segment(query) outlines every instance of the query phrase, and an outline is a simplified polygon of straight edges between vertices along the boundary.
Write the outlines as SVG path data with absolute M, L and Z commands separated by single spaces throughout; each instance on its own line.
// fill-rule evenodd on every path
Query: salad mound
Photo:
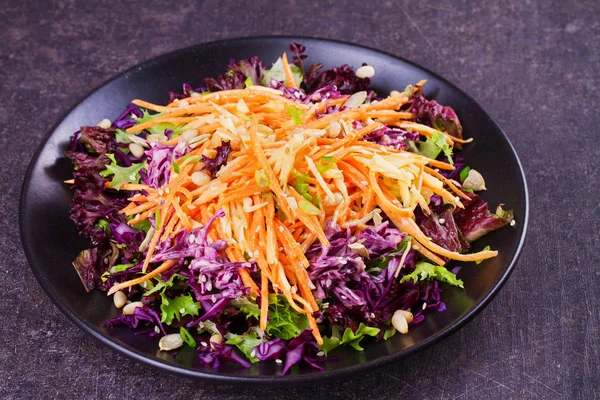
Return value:
M 91 240 L 91 247 L 79 253 L 73 264 L 86 290 L 106 290 L 122 313 L 106 322 L 109 327 L 126 326 L 158 340 L 159 350 L 172 351 L 188 345 L 197 349 L 199 362 L 214 367 L 225 361 L 248 367 L 253 363 L 271 361 L 282 365 L 282 375 L 301 362 L 318 369 L 336 347 L 348 346 L 360 352 L 368 342 L 386 340 L 423 322 L 429 309 L 442 313 L 446 308 L 441 298 L 443 284 L 464 287 L 451 261 L 481 261 L 498 255 L 492 249 L 470 252 L 472 242 L 489 232 L 514 222 L 512 213 L 499 206 L 494 214 L 475 192 L 485 189 L 485 180 L 454 151 L 468 143 L 455 110 L 423 97 L 424 80 L 383 98 L 368 87 L 375 70 L 366 64 L 355 71 L 348 65 L 325 70 L 320 63 L 304 68 L 305 46 L 291 44 L 292 64 L 285 53 L 268 70 L 257 57 L 230 63 L 223 75 L 205 79 L 200 89 L 184 83 L 182 93 L 170 93 L 166 106 L 135 99 L 114 122 L 105 120 L 76 132 L 67 155 L 73 162 L 73 201 L 69 211 L 79 233 Z

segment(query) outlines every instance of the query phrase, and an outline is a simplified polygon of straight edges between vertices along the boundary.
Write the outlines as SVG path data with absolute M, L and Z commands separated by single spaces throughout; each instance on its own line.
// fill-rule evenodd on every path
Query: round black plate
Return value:
M 135 359 L 172 372 L 215 381 L 268 383 L 296 383 L 335 377 L 369 369 L 407 356 L 428 346 L 460 328 L 488 303 L 504 284 L 515 264 L 524 239 L 528 216 L 528 199 L 524 175 L 515 151 L 499 127 L 474 100 L 446 80 L 423 68 L 395 56 L 357 45 L 312 38 L 282 37 L 264 37 L 227 40 L 202 44 L 170 53 L 133 67 L 101 86 L 72 109 L 46 136 L 30 164 L 22 190 L 20 210 L 20 222 L 23 247 L 34 274 L 49 297 L 78 326 L 102 342 Z M 465 291 L 444 286 L 443 298 L 449 309 L 443 313 L 429 313 L 425 322 L 406 335 L 398 335 L 388 340 L 367 346 L 364 352 L 342 349 L 335 353 L 340 358 L 327 361 L 322 372 L 301 366 L 295 368 L 285 377 L 280 376 L 281 366 L 272 362 L 252 366 L 248 369 L 226 364 L 214 370 L 198 364 L 192 351 L 181 350 L 176 358 L 167 353 L 157 352 L 157 341 L 134 335 L 127 329 L 108 330 L 103 324 L 106 319 L 118 315 L 110 299 L 100 292 L 86 293 L 71 265 L 78 252 L 88 246 L 86 240 L 78 236 L 67 212 L 72 194 L 70 188 L 61 181 L 71 178 L 71 165 L 63 154 L 72 134 L 83 125 L 94 125 L 104 118 L 115 119 L 133 98 L 140 98 L 160 104 L 167 102 L 167 91 L 178 91 L 184 81 L 198 86 L 204 77 L 212 77 L 223 72 L 231 58 L 241 59 L 256 55 L 267 65 L 275 61 L 293 40 L 305 44 L 310 58 L 306 62 L 321 62 L 328 68 L 346 63 L 356 68 L 365 62 L 375 67 L 373 86 L 378 93 L 385 94 L 394 89 L 401 90 L 408 84 L 427 78 L 425 95 L 455 109 L 463 124 L 466 136 L 475 138 L 474 143 L 465 146 L 462 154 L 469 164 L 485 176 L 488 189 L 482 196 L 493 210 L 500 202 L 515 211 L 516 225 L 489 234 L 476 243 L 475 250 L 488 245 L 499 251 L 499 256 L 480 265 L 467 264 L 458 275 L 465 283 Z

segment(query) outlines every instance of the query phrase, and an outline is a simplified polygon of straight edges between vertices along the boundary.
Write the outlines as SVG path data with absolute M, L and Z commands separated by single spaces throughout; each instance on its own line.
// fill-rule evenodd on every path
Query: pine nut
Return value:
M 132 155 L 138 158 L 142 157 L 144 154 L 144 149 L 140 144 L 136 143 L 130 143 L 129 145 L 129 149 Z
M 127 296 L 121 291 L 116 291 L 113 296 L 113 300 L 115 307 L 120 309 L 121 308 L 125 305 L 127 300 Z
M 211 348 L 214 350 L 215 350 L 215 348 L 214 344 L 221 344 L 223 340 L 223 336 L 220 334 L 216 333 L 211 336 L 209 340 Z
M 408 323 L 410 324 L 411 323 L 413 319 L 413 315 L 410 311 L 402 310 L 395 311 L 403 315 L 407 322 Z
M 344 107 L 352 109 L 353 108 L 357 108 L 361 105 L 363 104 L 367 97 L 367 92 L 365 91 L 355 92 L 350 98 L 348 98 L 344 104 Z
M 112 124 L 110 120 L 106 119 L 103 119 L 96 125 L 101 128 L 106 129 L 110 128 Z
M 341 130 L 341 126 L 339 122 L 338 121 L 334 121 L 330 123 L 328 129 L 329 137 L 334 138 L 338 136 L 340 134 Z
M 173 334 L 169 334 L 162 337 L 159 342 L 159 349 L 162 351 L 169 351 L 174 350 L 183 346 L 183 340 L 180 334 L 175 333 Z
M 202 186 L 210 182 L 211 180 L 210 176 L 205 173 L 201 171 L 196 171 L 191 175 L 191 179 L 194 184 L 198 186 Z
M 402 310 L 397 310 L 393 315 L 391 320 L 392 324 L 397 331 L 403 334 L 409 333 L 408 332 L 408 323 L 404 315 L 399 311 L 404 311 Z
M 181 134 L 180 139 L 181 140 L 187 143 L 189 143 L 191 139 L 192 139 L 198 135 L 198 131 L 195 129 L 188 129 Z
M 123 308 L 123 314 L 126 315 L 132 315 L 137 307 L 144 307 L 144 304 L 141 302 L 140 301 L 136 301 L 125 305 Z
M 483 177 L 479 172 L 474 169 L 470 169 L 467 177 L 463 183 L 463 188 L 470 188 L 476 191 L 486 190 L 485 181 Z
M 375 71 L 373 67 L 369 65 L 365 65 L 357 69 L 355 73 L 358 78 L 370 78 L 374 76 L 375 75 Z

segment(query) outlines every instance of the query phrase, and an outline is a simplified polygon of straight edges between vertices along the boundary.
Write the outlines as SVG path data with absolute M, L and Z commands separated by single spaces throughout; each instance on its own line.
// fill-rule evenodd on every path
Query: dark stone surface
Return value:
M 336 1 L 273 3 L 263 1 L 147 2 L 69 1 L 41 2 L 8 0 L 0 8 L 0 160 L 0 230 L 0 398 L 181 398 L 194 397 L 234 399 L 279 398 L 324 398 L 550 399 L 554 398 L 589 399 L 600 397 L 599 258 L 592 251 L 600 248 L 600 221 L 597 131 L 600 105 L 600 5 L 595 1 L 513 1 L 455 2 L 451 5 L 397 2 L 348 1 L 346 6 Z M 200 42 L 229 37 L 263 34 L 311 35 L 357 42 L 406 57 L 447 77 L 479 101 L 507 132 L 522 160 L 530 186 L 531 218 L 528 239 L 520 261 L 507 285 L 490 306 L 460 332 L 412 358 L 362 376 L 321 385 L 280 389 L 252 389 L 209 385 L 162 373 L 131 361 L 84 335 L 53 306 L 33 278 L 20 247 L 18 227 L 18 197 L 25 170 L 42 136 L 63 113 L 92 88 L 118 72 L 158 54 Z

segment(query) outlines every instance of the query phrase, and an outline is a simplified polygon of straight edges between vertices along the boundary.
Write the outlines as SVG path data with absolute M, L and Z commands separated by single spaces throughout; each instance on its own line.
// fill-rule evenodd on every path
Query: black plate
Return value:
M 357 45 L 312 38 L 264 37 L 227 40 L 197 45 L 158 57 L 130 69 L 101 86 L 72 109 L 46 136 L 30 164 L 22 190 L 20 210 L 20 222 L 23 247 L 34 274 L 49 297 L 79 327 L 102 342 L 137 360 L 170 371 L 215 381 L 270 383 L 296 383 L 330 378 L 366 370 L 405 357 L 430 345 L 460 328 L 483 308 L 501 288 L 515 265 L 524 240 L 528 217 L 528 198 L 524 175 L 515 151 L 501 129 L 475 101 L 448 81 L 421 67 L 395 56 Z M 167 102 L 167 91 L 179 91 L 183 82 L 200 84 L 203 78 L 221 74 L 231 58 L 241 59 L 256 55 L 267 65 L 275 61 L 293 40 L 306 44 L 311 62 L 320 62 L 329 67 L 347 63 L 355 68 L 366 62 L 377 70 L 372 85 L 378 93 L 387 93 L 392 89 L 402 90 L 408 84 L 427 78 L 425 95 L 454 108 L 462 121 L 466 135 L 475 139 L 474 144 L 467 145 L 461 153 L 470 164 L 485 176 L 488 190 L 481 195 L 494 209 L 499 202 L 515 212 L 517 225 L 491 233 L 476 243 L 475 251 L 489 245 L 499 251 L 499 256 L 478 266 L 469 263 L 458 275 L 465 283 L 465 291 L 445 286 L 443 298 L 449 309 L 443 313 L 429 313 L 425 322 L 406 335 L 398 335 L 387 341 L 367 346 L 364 352 L 343 349 L 337 352 L 339 359 L 327 361 L 322 372 L 303 367 L 295 367 L 288 376 L 280 377 L 281 366 L 271 362 L 244 369 L 236 365 L 223 365 L 216 370 L 197 364 L 191 351 L 180 351 L 177 358 L 157 351 L 157 341 L 138 336 L 125 329 L 108 330 L 103 324 L 106 319 L 118 315 L 110 299 L 100 292 L 86 293 L 71 265 L 77 253 L 89 244 L 78 236 L 67 214 L 72 192 L 62 181 L 72 176 L 70 163 L 63 155 L 71 135 L 83 125 L 93 125 L 104 118 L 114 120 L 134 97 L 161 104 Z

